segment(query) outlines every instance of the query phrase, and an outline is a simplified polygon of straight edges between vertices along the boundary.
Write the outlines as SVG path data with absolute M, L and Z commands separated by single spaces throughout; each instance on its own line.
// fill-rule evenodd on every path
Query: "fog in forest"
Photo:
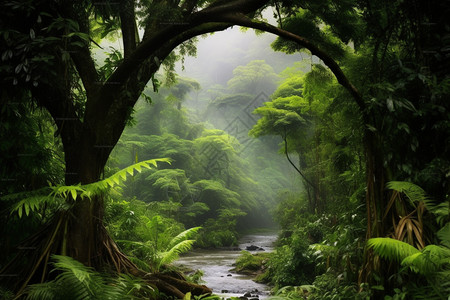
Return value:
M 8 1 L 0 1 L 0 254 L 0 299 L 237 299 L 241 300 L 292 299 L 450 299 L 450 100 L 450 8 L 445 1 L 358 0 L 286 1 L 225 0 L 141 1 Z
M 133 125 L 127 127 L 117 147 L 118 166 L 124 167 L 137 160 L 165 157 L 170 157 L 174 160 L 170 168 L 172 173 L 165 173 L 167 182 L 155 188 L 155 183 L 164 180 L 148 178 L 153 186 L 146 193 L 129 182 L 125 188 L 125 194 L 147 202 L 160 201 L 178 201 L 184 209 L 204 203 L 208 212 L 201 216 L 201 211 L 186 224 L 200 226 L 210 218 L 218 218 L 218 210 L 231 208 L 236 210 L 228 218 L 238 218 L 238 228 L 275 226 L 271 214 L 281 194 L 300 190 L 302 184 L 281 150 L 282 139 L 278 136 L 251 137 L 249 132 L 260 117 L 252 112 L 269 100 L 282 78 L 281 73 L 284 69 L 302 61 L 302 68 L 307 70 L 310 64 L 309 55 L 304 53 L 292 55 L 272 51 L 271 44 L 276 38 L 268 34 L 257 34 L 252 30 L 244 31 L 237 26 L 224 31 L 199 37 L 196 43 L 196 56 L 186 55 L 177 62 L 174 69 L 177 74 L 168 72 L 168 65 L 162 64 L 158 77 L 159 91 L 155 93 L 151 84 L 147 86 L 144 96 L 135 107 Z M 157 139 L 165 142 L 165 149 L 147 149 Z M 214 188 L 215 194 L 209 196 L 210 184 L 220 185 L 221 192 Z M 172 75 L 173 82 L 166 86 Z M 206 204 L 202 197 L 209 197 Z

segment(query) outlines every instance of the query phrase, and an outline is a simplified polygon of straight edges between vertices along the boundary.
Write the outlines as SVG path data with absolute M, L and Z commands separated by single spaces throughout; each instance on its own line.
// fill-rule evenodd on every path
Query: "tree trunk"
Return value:
M 23 243 L 21 248 L 34 250 L 32 255 L 25 251 L 20 251 L 16 257 L 6 267 L 1 270 L 3 274 L 7 273 L 17 274 L 17 277 L 7 278 L 7 285 L 17 292 L 18 296 L 22 295 L 28 284 L 43 282 L 52 278 L 49 272 L 49 262 L 52 254 L 56 254 L 69 256 L 101 272 L 126 273 L 142 278 L 162 292 L 174 297 L 181 298 L 189 291 L 195 295 L 210 294 L 211 290 L 205 286 L 189 283 L 181 278 L 176 279 L 169 276 L 160 276 L 156 274 L 148 274 L 137 267 L 122 253 L 107 231 L 103 223 L 104 211 L 103 195 L 93 195 L 91 199 L 78 196 L 76 200 L 69 196 L 67 202 L 71 207 L 67 210 L 62 210 L 57 213 L 52 221 L 46 227 Z M 108 145 L 97 143 L 88 130 L 70 130 L 66 129 L 62 132 L 77 132 L 76 135 L 62 136 L 65 151 L 66 171 L 66 185 L 87 184 L 99 181 L 108 157 L 113 148 Z M 26 260 L 26 265 L 20 263 Z
M 378 237 L 384 237 L 386 233 L 386 229 L 382 217 L 385 207 L 385 194 L 384 190 L 386 181 L 385 170 L 382 157 L 383 157 L 379 139 L 376 133 L 366 129 L 364 138 L 364 142 L 366 158 L 366 171 L 367 177 L 366 204 L 367 220 L 366 241 L 371 238 Z M 366 248 L 364 255 L 364 261 L 359 276 L 359 284 L 367 282 L 372 278 L 373 273 L 377 273 L 383 275 L 384 271 L 383 266 L 379 260 L 375 260 L 373 252 Z

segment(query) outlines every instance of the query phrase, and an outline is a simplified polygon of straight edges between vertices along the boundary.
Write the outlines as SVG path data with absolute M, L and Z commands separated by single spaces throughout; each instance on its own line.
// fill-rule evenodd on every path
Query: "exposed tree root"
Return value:
M 29 284 L 40 283 L 53 279 L 54 274 L 50 274 L 49 260 L 52 254 L 67 255 L 77 259 L 77 249 L 72 249 L 68 237 L 67 223 L 70 218 L 67 212 L 62 212 L 51 221 L 51 223 L 38 232 L 30 237 L 17 247 L 18 251 L 16 255 L 0 272 L 0 280 L 20 298 Z M 124 254 L 120 250 L 117 245 L 109 235 L 103 224 L 96 224 L 96 240 L 90 251 L 90 258 L 87 265 L 99 271 L 119 274 L 123 273 L 144 279 L 150 285 L 155 287 L 161 292 L 170 297 L 181 299 L 188 291 L 194 295 L 211 294 L 211 290 L 205 286 L 187 282 L 182 276 L 176 276 L 159 273 L 148 273 L 141 270 Z

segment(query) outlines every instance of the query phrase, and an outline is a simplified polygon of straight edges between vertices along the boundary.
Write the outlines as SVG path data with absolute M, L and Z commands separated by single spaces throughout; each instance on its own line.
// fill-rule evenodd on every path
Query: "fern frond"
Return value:
M 160 257 L 158 265 L 158 269 L 162 266 L 166 264 L 168 264 L 178 259 L 179 255 L 179 254 L 184 253 L 190 250 L 194 244 L 195 240 L 184 240 L 179 243 L 171 248 L 167 251 L 158 253 L 159 258 Z
M 27 290 L 27 299 L 92 299 L 101 289 L 104 284 L 103 280 L 100 275 L 91 269 L 85 266 L 81 263 L 69 257 L 56 255 L 52 255 L 52 259 L 56 261 L 52 264 L 55 266 L 55 270 L 59 270 L 60 274 L 52 281 L 46 283 L 31 285 Z
M 169 249 L 180 243 L 181 241 L 189 239 L 201 229 L 203 227 L 193 227 L 182 232 L 175 237 L 171 240 L 167 247 Z
M 83 195 L 89 196 L 93 194 L 98 194 L 104 192 L 110 188 L 114 187 L 122 183 L 127 178 L 127 174 L 133 176 L 135 171 L 142 172 L 142 169 L 150 169 L 157 166 L 157 162 L 165 162 L 170 164 L 171 160 L 167 158 L 156 159 L 146 160 L 129 166 L 117 172 L 104 180 L 89 184 L 83 186 L 86 192 Z
M 47 195 L 51 192 L 51 188 L 49 187 L 45 187 L 36 190 L 23 192 L 16 193 L 10 194 L 0 197 L 1 202 L 2 201 L 10 201 L 22 199 L 35 197 L 38 196 Z
M 86 191 L 85 190 L 81 185 L 82 184 L 79 184 L 75 185 L 68 185 L 70 186 L 62 185 L 51 186 L 52 191 L 49 196 L 53 196 L 53 200 L 57 197 L 64 198 L 65 200 L 69 194 L 73 197 L 71 198 L 75 200 L 77 199 L 78 192 L 82 193 Z
M 27 299 L 45 300 L 74 299 L 72 300 L 99 299 L 139 299 L 134 296 L 135 292 L 143 293 L 142 295 L 149 295 L 155 291 L 141 279 L 126 275 L 122 275 L 118 278 L 107 275 L 103 275 L 75 260 L 69 257 L 63 256 L 53 255 L 52 259 L 56 261 L 53 264 L 60 273 L 53 281 L 28 286 L 26 291 Z
M 34 196 L 27 198 L 21 200 L 14 205 L 11 210 L 11 214 L 17 212 L 19 218 L 22 218 L 24 212 L 26 216 L 42 207 L 45 204 L 56 202 L 50 197 L 45 195 L 41 196 Z
M 437 237 L 441 240 L 441 244 L 446 247 L 450 249 L 450 222 L 444 225 L 437 233 Z
M 420 253 L 420 251 L 416 248 L 407 243 L 397 240 L 389 238 L 372 238 L 367 241 L 368 247 L 373 249 L 373 251 L 381 257 L 384 258 L 401 262 L 407 257 L 414 254 Z
M 57 281 L 59 280 L 64 282 L 69 283 L 73 286 L 77 286 L 81 297 L 81 294 L 86 295 L 94 295 L 98 290 L 104 283 L 103 278 L 97 273 L 93 269 L 86 266 L 80 262 L 73 259 L 67 256 L 53 255 L 52 257 L 56 262 L 53 263 L 56 269 L 63 272 L 57 276 Z
M 81 262 L 77 261 L 72 258 L 67 256 L 57 255 L 53 255 L 52 257 L 55 261 L 53 264 L 57 270 L 64 271 L 68 271 L 72 273 L 78 280 L 82 282 L 86 280 L 89 276 L 89 274 L 93 272 L 93 270 L 87 267 L 83 264 Z

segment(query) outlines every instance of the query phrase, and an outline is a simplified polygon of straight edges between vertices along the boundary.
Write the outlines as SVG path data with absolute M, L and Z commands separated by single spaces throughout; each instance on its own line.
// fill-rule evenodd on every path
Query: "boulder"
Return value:
M 247 246 L 246 249 L 248 251 L 265 251 L 264 249 L 255 245 L 250 245 L 252 246 Z

